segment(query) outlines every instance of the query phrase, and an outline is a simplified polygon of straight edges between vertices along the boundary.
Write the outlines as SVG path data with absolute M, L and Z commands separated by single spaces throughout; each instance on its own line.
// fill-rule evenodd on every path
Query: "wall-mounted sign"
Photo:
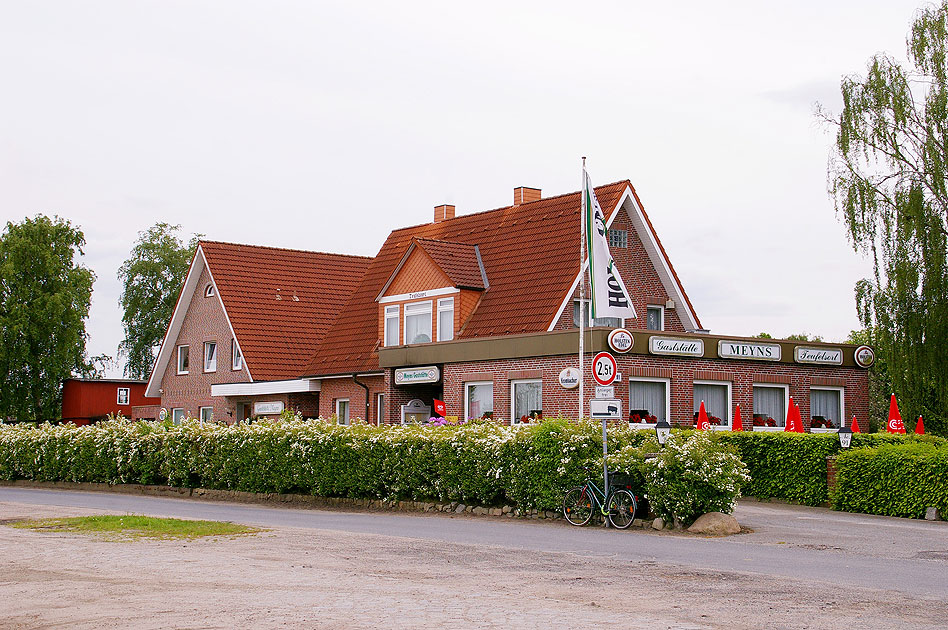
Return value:
M 610 348 L 614 351 L 620 353 L 625 353 L 631 350 L 634 343 L 634 339 L 631 333 L 627 330 L 623 328 L 619 328 L 611 331 L 608 336 L 607 341 Z
M 254 415 L 268 415 L 281 414 L 284 410 L 284 403 L 281 401 L 272 401 L 270 402 L 258 402 L 254 403 Z
M 702 357 L 704 353 L 704 344 L 703 340 L 695 339 L 688 339 L 653 336 L 649 338 L 649 350 L 651 354 L 692 356 Z
M 163 422 L 167 419 L 168 415 L 168 410 L 165 408 L 161 408 L 158 415 L 158 419 Z
M 395 369 L 395 385 L 407 385 L 423 383 L 434 383 L 440 381 L 440 371 L 438 367 L 434 366 L 427 366 L 429 367 Z
M 562 370 L 559 375 L 559 382 L 562 387 L 566 389 L 573 389 L 579 387 L 580 372 L 578 368 L 574 367 L 567 367 Z
M 607 386 L 612 384 L 616 377 L 617 371 L 617 363 L 614 357 L 610 353 L 604 352 L 599 352 L 593 359 L 592 367 L 594 380 L 601 386 Z
M 622 404 L 620 399 L 592 399 L 590 402 L 590 416 L 594 419 L 622 419 Z
M 794 357 L 796 362 L 802 363 L 842 365 L 843 361 L 843 353 L 841 349 L 812 348 L 808 347 L 797 346 L 794 351 Z
M 874 362 L 874 351 L 868 346 L 864 345 L 858 347 L 854 352 L 854 360 L 860 367 L 869 368 Z
M 615 386 L 596 386 L 595 391 L 595 398 L 600 399 L 611 399 L 615 398 Z
M 776 344 L 753 343 L 751 342 L 722 340 L 718 342 L 718 356 L 722 358 L 759 360 L 768 361 L 779 361 L 781 358 L 781 346 Z

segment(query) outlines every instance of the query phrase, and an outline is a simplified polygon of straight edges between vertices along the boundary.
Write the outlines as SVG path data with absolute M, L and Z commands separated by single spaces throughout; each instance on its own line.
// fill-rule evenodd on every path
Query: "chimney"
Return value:
M 455 217 L 455 206 L 453 205 L 444 204 L 434 207 L 434 223 L 438 223 L 448 219 L 451 219 Z
M 518 206 L 522 204 L 537 201 L 541 199 L 541 189 L 526 187 L 519 187 L 514 189 L 514 206 Z

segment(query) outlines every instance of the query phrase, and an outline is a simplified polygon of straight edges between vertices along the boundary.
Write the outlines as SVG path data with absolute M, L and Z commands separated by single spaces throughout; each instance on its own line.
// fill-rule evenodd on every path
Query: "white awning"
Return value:
M 262 381 L 246 383 L 220 384 L 211 386 L 211 396 L 247 396 L 320 391 L 322 382 L 318 379 L 295 379 L 280 381 Z

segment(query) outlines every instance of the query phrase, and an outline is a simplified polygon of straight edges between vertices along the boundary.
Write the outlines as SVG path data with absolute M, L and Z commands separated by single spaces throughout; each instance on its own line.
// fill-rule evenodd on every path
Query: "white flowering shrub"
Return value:
M 686 526 L 691 524 L 697 517 L 709 512 L 732 512 L 743 485 L 751 481 L 746 467 L 737 454 L 736 450 L 716 439 L 709 430 L 683 433 L 673 433 L 657 457 L 646 461 L 645 468 L 646 495 L 652 510 L 667 521 Z

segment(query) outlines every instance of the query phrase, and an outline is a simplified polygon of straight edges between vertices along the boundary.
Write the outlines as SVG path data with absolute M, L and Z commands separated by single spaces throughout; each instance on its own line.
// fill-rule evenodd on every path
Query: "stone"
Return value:
M 737 534 L 741 531 L 740 526 L 737 521 L 733 516 L 719 512 L 712 512 L 700 516 L 687 530 L 692 533 L 715 536 L 721 536 Z
M 478 506 L 473 508 L 473 513 L 476 515 L 484 515 L 487 511 L 486 509 L 480 506 Z
M 513 510 L 512 506 L 506 505 L 502 508 L 503 515 L 504 514 L 508 514 L 512 512 Z
M 489 512 L 491 516 L 501 516 L 503 513 L 502 509 L 498 508 L 491 508 Z
M 463 504 L 458 504 L 456 508 L 454 509 L 455 513 L 463 513 L 465 510 L 467 506 Z
M 642 528 L 646 525 L 644 519 L 638 518 L 637 518 L 633 520 L 632 527 L 635 528 Z
M 665 525 L 664 520 L 660 517 L 655 518 L 652 523 L 652 528 L 659 531 L 663 529 Z
M 934 521 L 940 520 L 940 517 L 938 509 L 934 507 L 927 507 L 925 515 L 925 520 L 929 520 Z

